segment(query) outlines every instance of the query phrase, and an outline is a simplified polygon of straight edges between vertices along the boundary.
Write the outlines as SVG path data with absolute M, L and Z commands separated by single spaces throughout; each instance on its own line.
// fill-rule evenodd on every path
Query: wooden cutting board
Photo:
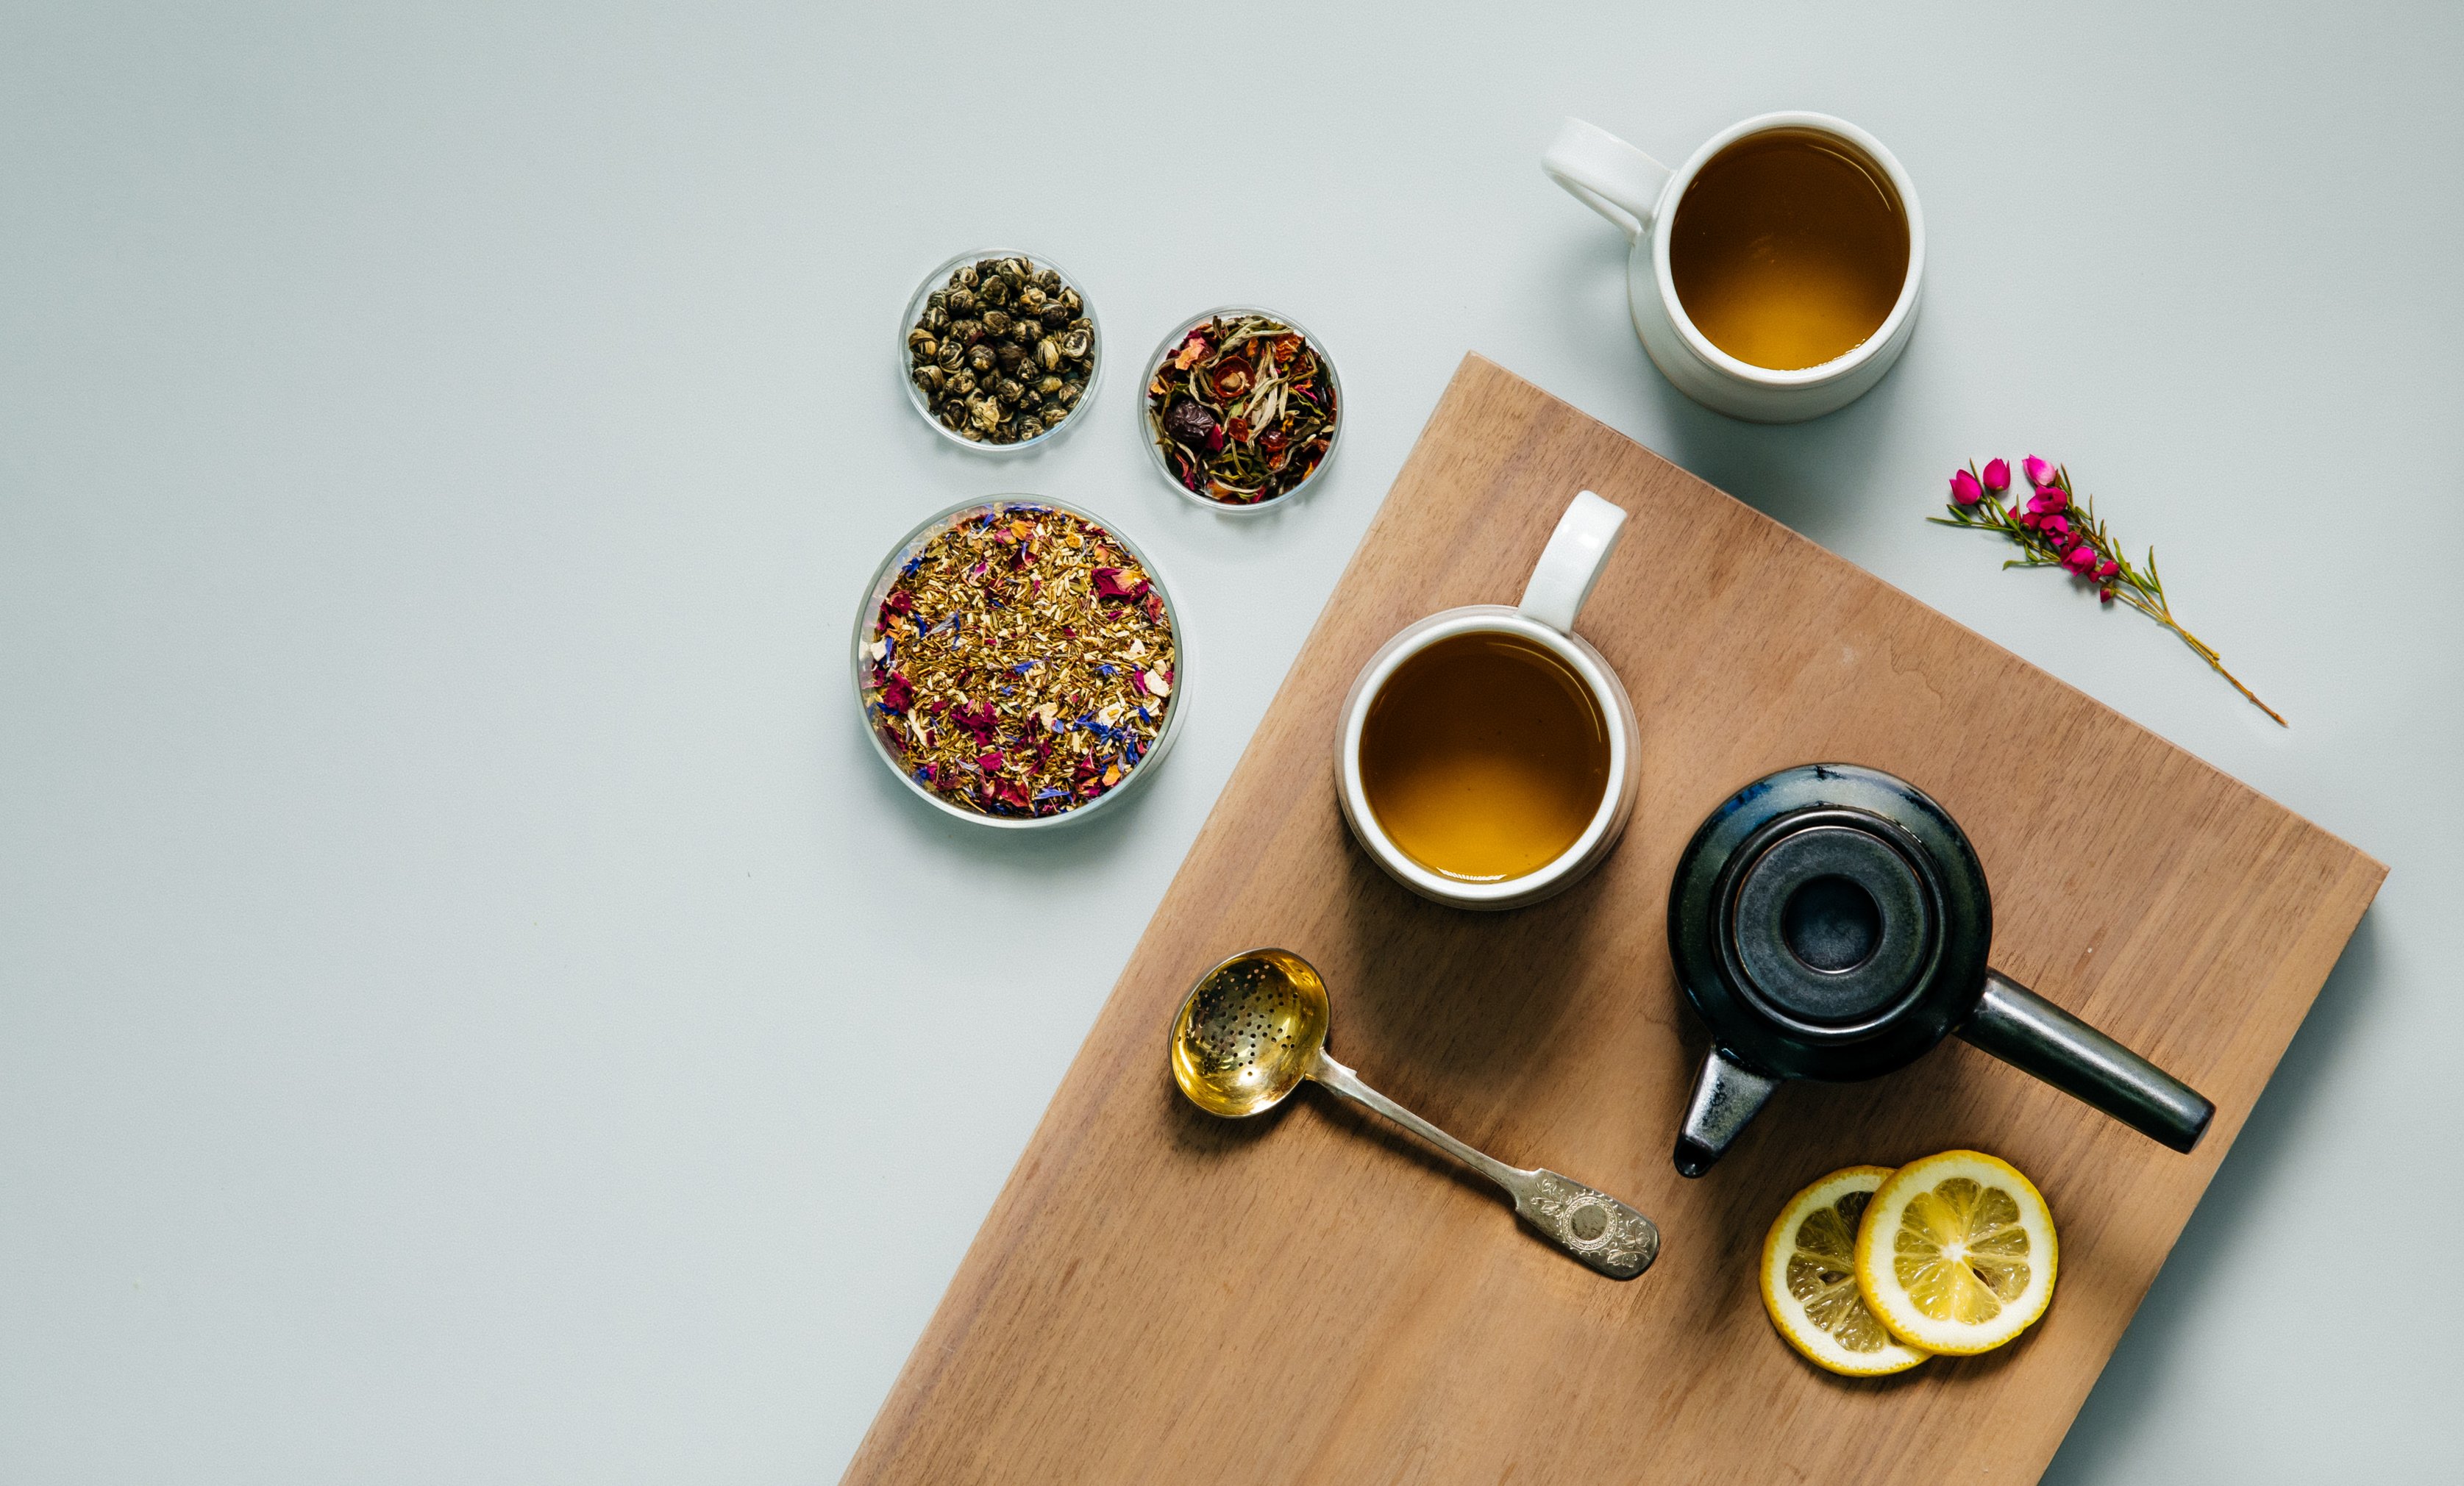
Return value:
M 2077 691 L 1489 362 L 1465 360 L 1212 814 L 850 1468 L 849 1482 L 1403 1482 L 2032 1480 L 2046 1465 L 2386 872 L 2378 863 Z M 1901 1074 L 1859 1085 L 1788 1084 L 1708 1177 L 1679 1178 L 1669 1153 L 1705 1036 L 1672 982 L 1662 914 L 1674 860 L 1701 818 L 1740 784 L 1775 768 L 1820 759 L 1867 763 L 1909 778 L 1942 801 L 1973 837 L 1994 887 L 1996 965 L 2190 1081 L 2220 1106 L 2203 1147 L 2179 1156 L 1953 1039 Z M 1513 601 L 1563 506 L 1588 487 L 1634 517 L 1579 626 L 1620 671 L 1641 720 L 1642 792 L 1627 837 L 1599 872 L 1547 905 L 1499 916 L 1441 909 L 1390 883 L 1350 841 L 1331 790 L 1332 719 L 1354 671 L 1396 628 L 1441 607 Z M 1753 1278 L 1764 1230 L 1793 1191 L 1828 1169 L 1966 1146 L 2002 1154 L 2037 1180 L 2060 1223 L 2062 1273 L 2048 1317 L 2002 1351 L 1855 1383 L 1814 1370 L 1775 1338 Z M 1224 954 L 1265 943 L 1294 949 L 1322 968 L 1332 991 L 1332 1049 L 1375 1086 L 1512 1165 L 1546 1165 L 1622 1195 L 1661 1224 L 1664 1253 L 1639 1280 L 1608 1281 L 1520 1231 L 1501 1194 L 1315 1088 L 1251 1122 L 1215 1121 L 1178 1097 L 1164 1061 L 1167 1025 L 1191 981 Z

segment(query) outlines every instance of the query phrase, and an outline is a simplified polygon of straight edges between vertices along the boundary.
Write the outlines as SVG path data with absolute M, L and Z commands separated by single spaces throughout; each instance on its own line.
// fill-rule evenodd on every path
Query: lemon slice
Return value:
M 1854 1272 L 1864 1303 L 1899 1340 L 1931 1352 L 1969 1356 L 2007 1344 L 2042 1316 L 2053 1295 L 2058 1259 L 2056 1228 L 2044 1199 L 2028 1178 L 1998 1158 L 1969 1150 L 1950 1150 L 1903 1166 L 1879 1188 L 1865 1209 L 1856 1244 Z
M 1761 1281 L 1763 1301 L 1782 1338 L 1812 1362 L 1837 1374 L 1871 1376 L 1900 1372 L 1924 1361 L 1925 1352 L 1902 1344 L 1877 1320 L 1861 1299 L 1855 1279 L 1853 1251 L 1860 1217 L 1872 1194 L 1893 1174 L 1890 1167 L 1858 1166 L 1832 1172 L 1795 1194 L 1771 1227 L 1763 1249 Z

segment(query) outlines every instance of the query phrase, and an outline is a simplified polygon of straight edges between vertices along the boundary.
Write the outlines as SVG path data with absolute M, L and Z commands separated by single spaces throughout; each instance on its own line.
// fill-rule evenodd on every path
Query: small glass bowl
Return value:
M 1147 553 L 1111 523 L 1078 505 L 1026 493 L 1006 493 L 966 501 L 938 513 L 914 528 L 891 549 L 869 580 L 857 615 L 850 649 L 853 694 L 867 736 L 877 758 L 910 792 L 942 813 L 978 825 L 1016 830 L 1055 826 L 1093 816 L 1136 788 L 1163 761 L 1178 735 L 1187 706 L 1189 668 L 1188 632 L 1166 578 Z M 1047 816 L 994 816 L 957 805 L 913 778 L 879 733 L 865 698 L 874 619 L 899 572 L 933 536 L 984 516 L 1024 506 L 1063 512 L 1100 528 L 1137 562 L 1163 601 L 1174 647 L 1175 672 L 1162 728 L 1144 755 L 1112 789 L 1095 798 Z
M 1145 364 L 1135 396 L 1139 429 L 1152 464 L 1164 480 L 1180 495 L 1204 509 L 1233 514 L 1246 514 L 1277 508 L 1307 492 L 1323 477 L 1340 447 L 1349 419 L 1349 407 L 1335 362 L 1321 338 L 1287 316 L 1254 305 L 1226 305 L 1204 311 L 1185 320 L 1163 339 Z M 1263 502 L 1241 504 L 1220 501 L 1188 489 L 1174 474 L 1164 455 L 1149 390 L 1168 357 L 1177 350 L 1192 330 L 1217 317 L 1257 314 L 1302 337 L 1318 357 L 1335 399 L 1335 416 L 1328 448 L 1315 470 L 1291 490 Z
M 1041 448 L 1086 421 L 1087 409 L 1093 404 L 1108 357 L 1104 334 L 1090 295 L 1080 279 L 1047 256 L 1005 248 L 965 251 L 947 259 L 923 279 L 911 297 L 897 330 L 894 350 L 898 377 L 917 416 L 935 432 L 958 447 L 977 453 L 1002 456 Z M 1049 269 L 1081 296 L 1083 314 L 1094 331 L 1094 351 L 1082 396 L 1061 425 L 1034 437 L 1009 444 L 972 441 L 938 422 L 913 378 L 909 336 L 922 318 L 930 294 L 945 287 L 950 274 L 962 264 L 1004 257 L 1022 258 L 1036 270 Z

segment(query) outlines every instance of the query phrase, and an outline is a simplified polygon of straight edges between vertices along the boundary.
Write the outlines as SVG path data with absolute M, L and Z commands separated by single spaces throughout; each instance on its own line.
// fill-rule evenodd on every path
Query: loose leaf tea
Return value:
M 1147 390 L 1150 430 L 1172 476 L 1193 492 L 1226 505 L 1254 505 L 1285 495 L 1309 478 L 1330 451 L 1339 413 L 1334 382 L 1316 349 L 1293 328 L 1259 314 L 1218 316 L 1192 329 L 1161 361 Z
M 959 808 L 998 817 L 1045 817 L 1075 809 L 1118 787 L 1148 756 L 1163 731 L 1177 660 L 1165 601 L 1136 559 L 1102 527 L 1066 511 L 1030 504 L 1001 504 L 968 512 L 916 546 L 875 605 L 866 647 L 864 697 L 869 720 L 891 754 L 918 784 Z
M 910 373 L 935 421 L 970 443 L 1018 445 L 1058 428 L 1079 406 L 1094 372 L 1098 354 L 1095 331 L 1079 293 L 1051 269 L 1013 255 L 960 264 L 942 286 L 927 295 L 923 311 L 908 336 Z

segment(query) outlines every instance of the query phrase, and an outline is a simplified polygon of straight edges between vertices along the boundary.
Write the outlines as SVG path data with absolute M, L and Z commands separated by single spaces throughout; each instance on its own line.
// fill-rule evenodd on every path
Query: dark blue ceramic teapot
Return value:
M 1681 1174 L 1703 1175 L 1784 1080 L 1858 1081 L 1899 1070 L 1952 1033 L 2179 1151 L 2191 1150 L 2212 1119 L 2213 1104 L 2126 1047 L 1988 966 L 1992 922 L 1987 881 L 1974 849 L 1946 810 L 1912 785 L 1880 770 L 1821 763 L 1784 770 L 1747 785 L 1705 820 L 1679 860 L 1669 899 L 1668 936 L 1679 981 L 1715 1041 L 1695 1084 L 1674 1155 Z

